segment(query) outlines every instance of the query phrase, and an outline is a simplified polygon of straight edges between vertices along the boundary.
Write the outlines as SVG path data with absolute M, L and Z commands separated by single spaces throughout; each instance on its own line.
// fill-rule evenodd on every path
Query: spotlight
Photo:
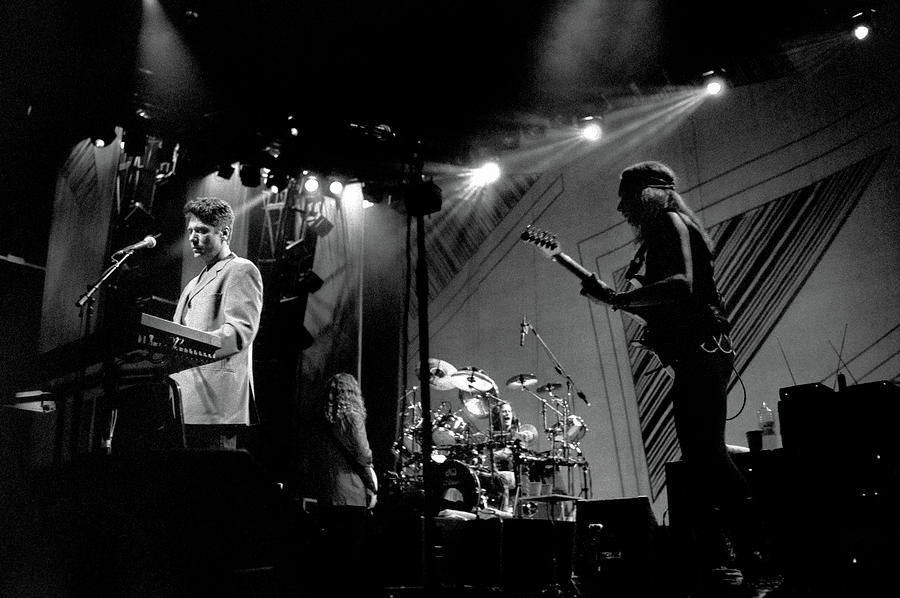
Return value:
M 313 176 L 308 176 L 304 182 L 303 187 L 306 192 L 310 194 L 316 193 L 319 189 L 319 182 L 317 178 Z
M 107 127 L 99 130 L 91 136 L 91 142 L 95 147 L 100 148 L 111 145 L 117 136 L 115 127 Z
M 330 195 L 336 199 L 340 199 L 343 192 L 344 186 L 342 182 L 338 180 L 334 179 L 329 183 L 328 190 L 329 195 Z
M 239 173 L 240 178 L 243 185 L 250 188 L 255 188 L 260 186 L 261 182 L 261 176 L 259 167 L 247 164 L 241 165 Z
M 217 176 L 221 178 L 226 180 L 230 180 L 235 170 L 234 165 L 225 163 L 219 166 L 217 170 Z
M 590 116 L 582 119 L 580 134 L 582 138 L 588 141 L 598 141 L 602 136 L 602 129 L 598 118 Z
M 704 88 L 706 93 L 713 96 L 721 94 L 727 88 L 727 82 L 721 70 L 706 71 L 702 76 Z
M 493 161 L 489 161 L 473 171 L 470 176 L 470 181 L 473 185 L 481 187 L 486 186 L 498 180 L 502 173 L 499 165 Z
M 288 177 L 285 173 L 273 170 L 268 175 L 266 183 L 272 193 L 276 194 L 287 187 L 288 181 Z
M 873 29 L 874 23 L 874 17 L 875 11 L 872 9 L 867 9 L 852 16 L 851 20 L 852 26 L 852 34 L 855 39 L 861 41 L 869 37 Z

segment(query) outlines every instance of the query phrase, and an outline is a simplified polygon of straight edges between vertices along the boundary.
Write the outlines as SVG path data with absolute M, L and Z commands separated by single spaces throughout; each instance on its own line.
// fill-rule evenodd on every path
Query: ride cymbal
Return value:
M 471 366 L 466 368 L 462 368 L 450 376 L 451 384 L 458 389 L 467 392 L 487 392 L 496 389 L 496 385 L 494 381 L 481 370 Z
M 538 381 L 534 374 L 518 374 L 506 380 L 506 386 L 511 389 L 520 389 L 530 387 L 536 385 Z
M 451 390 L 457 387 L 452 382 L 450 377 L 457 373 L 457 369 L 451 364 L 445 361 L 431 357 L 428 361 L 429 372 L 428 379 L 428 383 L 430 387 L 436 390 Z M 419 377 L 421 381 L 423 377 L 420 372 Z

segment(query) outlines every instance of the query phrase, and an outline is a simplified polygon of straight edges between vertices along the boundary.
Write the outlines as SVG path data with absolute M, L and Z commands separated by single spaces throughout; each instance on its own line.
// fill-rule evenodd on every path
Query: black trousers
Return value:
M 675 367 L 675 378 L 669 397 L 672 402 L 676 430 L 684 462 L 689 465 L 699 508 L 716 507 L 724 509 L 735 507 L 746 500 L 750 493 L 749 484 L 728 454 L 725 444 L 725 424 L 727 404 L 727 386 L 733 370 L 733 354 L 717 350 L 711 353 L 700 348 L 678 361 Z

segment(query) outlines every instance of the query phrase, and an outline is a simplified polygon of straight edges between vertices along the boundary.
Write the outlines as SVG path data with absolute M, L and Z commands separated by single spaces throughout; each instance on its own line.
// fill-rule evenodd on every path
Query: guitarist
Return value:
M 643 341 L 674 374 L 669 398 L 672 402 L 677 435 L 685 464 L 689 466 L 698 500 L 707 503 L 694 505 L 707 530 L 731 532 L 737 549 L 749 492 L 749 485 L 728 454 L 724 439 L 728 384 L 733 368 L 734 351 L 728 334 L 729 324 L 713 275 L 714 248 L 706 232 L 676 190 L 676 176 L 671 168 L 661 162 L 647 161 L 630 166 L 622 171 L 618 193 L 620 200 L 617 208 L 635 230 L 639 248 L 629 268 L 627 278 L 633 281 L 631 290 L 617 292 L 593 275 L 582 282 L 582 294 L 594 301 L 638 315 L 647 322 Z M 727 565 L 728 550 L 714 550 L 713 541 L 704 550 L 709 558 L 710 570 L 720 570 Z M 709 533 L 709 537 L 719 537 L 722 533 Z

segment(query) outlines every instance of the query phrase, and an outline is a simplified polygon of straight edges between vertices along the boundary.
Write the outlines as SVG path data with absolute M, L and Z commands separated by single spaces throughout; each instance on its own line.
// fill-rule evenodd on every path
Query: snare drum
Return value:
M 465 438 L 465 433 L 468 426 L 461 416 L 454 414 L 446 414 L 436 419 L 432 432 L 432 440 L 435 446 L 446 446 L 464 442 Z
M 455 460 L 447 460 L 433 467 L 436 471 L 434 476 L 437 486 L 436 496 L 437 500 L 436 510 L 451 509 L 472 512 L 478 505 L 481 493 L 481 488 L 478 478 L 472 470 L 464 464 Z

